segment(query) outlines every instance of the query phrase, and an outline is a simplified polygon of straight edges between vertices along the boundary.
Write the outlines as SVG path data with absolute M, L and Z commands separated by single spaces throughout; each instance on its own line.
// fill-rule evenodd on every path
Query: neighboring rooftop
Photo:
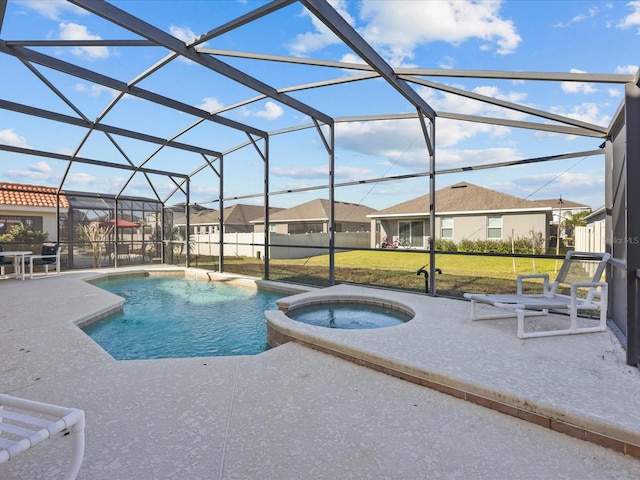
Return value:
M 561 204 L 559 197 L 554 199 L 549 199 L 535 200 L 535 202 L 542 205 L 551 207 L 557 210 L 558 208 L 567 209 L 576 209 L 591 210 L 591 208 L 587 205 L 569 200 L 561 199 Z
M 466 182 L 460 182 L 436 191 L 435 194 L 437 214 L 447 214 L 460 212 L 525 210 L 530 211 L 550 211 L 551 208 L 534 201 L 524 199 Z M 381 217 L 391 215 L 414 214 L 429 215 L 430 195 L 426 194 L 379 211 L 369 217 Z
M 314 199 L 314 200 L 285 209 L 271 215 L 269 220 L 273 223 L 282 222 L 309 221 L 329 221 L 330 202 L 326 199 Z M 369 223 L 367 216 L 377 211 L 376 210 L 364 205 L 353 203 L 334 201 L 334 218 L 336 222 L 360 222 Z M 263 223 L 265 218 L 261 218 L 255 223 Z

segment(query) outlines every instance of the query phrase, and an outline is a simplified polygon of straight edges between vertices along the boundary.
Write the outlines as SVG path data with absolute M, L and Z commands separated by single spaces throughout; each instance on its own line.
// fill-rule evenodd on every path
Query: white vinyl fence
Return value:
M 605 252 L 606 244 L 605 242 L 606 238 L 605 221 L 601 220 L 592 223 L 586 226 L 579 226 L 575 227 L 575 250 L 585 252 Z
M 270 233 L 270 243 L 275 246 L 270 247 L 270 258 L 277 259 L 285 259 L 304 258 L 312 256 L 328 254 L 329 235 L 325 233 L 299 234 L 282 234 Z M 233 233 L 224 235 L 224 256 L 264 257 L 264 233 Z M 196 234 L 191 236 L 192 248 L 192 255 L 218 256 L 220 251 L 218 240 L 218 234 Z M 341 232 L 335 234 L 335 248 L 370 248 L 370 232 Z

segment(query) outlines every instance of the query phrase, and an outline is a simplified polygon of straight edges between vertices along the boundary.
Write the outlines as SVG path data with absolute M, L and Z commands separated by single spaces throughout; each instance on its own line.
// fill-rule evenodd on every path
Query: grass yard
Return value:
M 515 293 L 517 274 L 546 273 L 554 279 L 556 270 L 562 265 L 562 260 L 500 257 L 436 254 L 436 266 L 443 271 L 436 278 L 437 292 L 442 295 L 460 297 L 467 292 Z M 429 263 L 429 255 L 408 250 L 378 250 L 374 251 L 354 251 L 335 253 L 335 283 L 351 283 L 419 292 L 425 292 L 425 276 L 416 274 L 419 268 Z M 282 260 L 278 259 L 270 259 L 270 279 L 287 282 L 318 286 L 329 286 L 329 255 L 321 255 L 307 258 Z M 262 260 L 246 257 L 225 257 L 225 271 L 260 277 L 264 277 L 264 266 Z M 217 268 L 217 264 L 205 263 L 200 259 L 197 266 L 205 268 Z M 527 284 L 530 289 L 539 288 L 540 281 L 532 281 Z

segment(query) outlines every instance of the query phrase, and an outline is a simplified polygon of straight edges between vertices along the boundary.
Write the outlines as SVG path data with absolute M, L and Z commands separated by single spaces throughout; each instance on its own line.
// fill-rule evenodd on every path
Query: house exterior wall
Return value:
M 27 207 L 17 207 L 13 208 L 5 206 L 0 207 L 0 216 L 7 216 L 18 217 L 22 216 L 27 217 L 42 217 L 42 229 L 48 233 L 47 241 L 54 242 L 58 242 L 57 233 L 57 218 L 55 209 L 36 207 L 31 208 Z
M 530 237 L 532 232 L 541 233 L 546 242 L 548 238 L 549 220 L 547 213 L 543 212 L 501 213 L 497 211 L 495 215 L 480 214 L 476 215 L 438 215 L 435 219 L 435 226 L 436 238 L 447 238 L 458 244 L 461 240 L 485 240 L 490 239 L 488 233 L 488 216 L 494 216 L 501 217 L 501 237 L 494 240 L 507 239 L 512 235 L 516 238 L 523 237 Z M 385 236 L 391 242 L 398 239 L 399 222 L 420 221 L 424 222 L 423 248 L 428 247 L 429 219 L 425 217 L 396 217 L 384 219 L 372 219 L 371 236 L 372 248 L 379 247 L 382 240 Z M 442 237 L 443 219 L 453 218 L 452 237 Z
M 484 214 L 480 215 L 468 215 L 452 216 L 453 220 L 453 236 L 452 240 L 457 243 L 463 240 L 501 240 L 508 239 L 512 236 L 515 238 L 530 237 L 532 232 L 541 233 L 545 240 L 548 238 L 548 216 L 543 212 L 538 213 L 521 213 L 501 214 L 497 213 L 493 215 Z M 489 217 L 500 217 L 502 221 L 500 237 L 490 238 L 488 228 Z M 441 233 L 442 219 L 448 216 L 445 215 L 436 217 L 436 237 L 439 238 Z

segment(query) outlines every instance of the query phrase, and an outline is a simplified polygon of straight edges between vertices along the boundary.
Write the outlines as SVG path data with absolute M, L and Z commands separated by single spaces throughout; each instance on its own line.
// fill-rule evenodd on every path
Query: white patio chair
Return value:
M 65 480 L 72 480 L 76 478 L 82 462 L 84 453 L 84 437 L 85 415 L 83 410 L 59 406 L 0 394 L 0 463 L 13 459 L 18 455 L 59 433 L 69 436 L 73 443 L 73 455 L 71 464 L 65 476 Z
M 37 255 L 29 255 L 29 278 L 32 279 L 38 276 L 47 276 L 50 272 L 49 268 L 56 268 L 51 272 L 60 275 L 60 251 L 61 249 L 58 245 L 50 243 L 43 244 L 41 254 Z M 44 267 L 44 273 L 39 275 L 34 274 L 34 266 L 40 266 Z
M 516 317 L 518 322 L 517 333 L 518 338 L 525 338 L 598 332 L 606 331 L 608 292 L 607 283 L 600 281 L 610 257 L 609 253 L 593 253 L 568 251 L 555 281 L 550 284 L 548 274 L 518 275 L 517 280 L 517 294 L 513 295 L 464 293 L 464 297 L 471 300 L 471 320 L 478 320 Z M 562 328 L 525 332 L 524 317 L 548 315 L 550 310 L 569 312 L 568 328 Z M 598 326 L 578 326 L 578 314 L 582 311 L 600 312 Z M 523 294 L 523 280 L 543 279 L 542 293 Z M 477 313 L 477 303 L 485 304 L 510 313 Z

